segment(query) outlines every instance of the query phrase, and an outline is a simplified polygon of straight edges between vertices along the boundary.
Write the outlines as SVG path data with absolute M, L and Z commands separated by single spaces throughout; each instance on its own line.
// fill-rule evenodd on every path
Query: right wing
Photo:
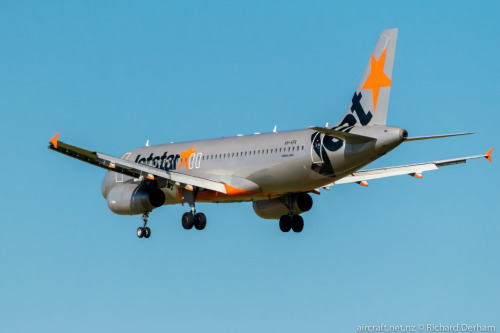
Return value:
M 224 183 L 203 178 L 179 173 L 172 171 L 167 171 L 159 169 L 146 165 L 118 158 L 100 153 L 87 150 L 67 144 L 58 140 L 59 132 L 52 139 L 48 148 L 55 151 L 85 162 L 114 172 L 119 173 L 140 179 L 148 178 L 149 179 L 162 179 L 174 184 L 183 186 L 188 185 L 195 187 L 211 190 L 227 194 L 227 189 Z
M 486 154 L 445 160 L 424 163 L 382 168 L 358 171 L 353 173 L 324 187 L 327 187 L 333 185 L 349 183 L 356 183 L 367 186 L 366 180 L 382 178 L 400 175 L 410 175 L 421 179 L 421 173 L 425 171 L 435 170 L 441 167 L 445 166 L 466 163 L 468 159 L 487 158 L 490 163 L 491 161 L 491 153 L 493 149 L 492 147 Z

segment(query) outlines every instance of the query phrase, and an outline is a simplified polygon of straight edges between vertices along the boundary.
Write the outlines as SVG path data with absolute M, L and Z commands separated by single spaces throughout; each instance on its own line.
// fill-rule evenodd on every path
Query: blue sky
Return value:
M 147 241 L 136 238 L 139 216 L 124 217 L 111 214 L 99 191 L 104 171 L 47 150 L 48 140 L 60 130 L 62 141 L 117 156 L 148 141 L 155 144 L 259 132 L 294 129 L 337 121 L 344 113 L 381 30 L 398 26 L 399 30 L 388 123 L 408 129 L 410 136 L 475 131 L 473 136 L 404 144 L 371 166 L 379 167 L 481 154 L 499 144 L 498 113 L 500 30 L 498 1 L 383 2 L 283 1 L 142 2 L 74 1 L 69 2 L 3 1 L 0 6 L 0 100 L 3 183 L 0 243 L 0 331 L 5 332 L 167 332 L 355 332 L 359 325 L 477 324 L 500 326 L 500 244 L 500 214 L 496 151 L 491 165 L 482 159 L 424 174 L 421 180 L 403 176 L 369 182 L 370 186 L 342 185 L 315 197 L 314 208 L 304 215 L 306 225 L 302 234 L 281 233 L 276 222 L 258 219 L 250 204 L 217 205 L 201 204 L 197 208 L 208 215 L 208 227 L 202 232 L 183 230 L 179 221 L 186 206 L 162 207 L 151 214 L 152 237 Z

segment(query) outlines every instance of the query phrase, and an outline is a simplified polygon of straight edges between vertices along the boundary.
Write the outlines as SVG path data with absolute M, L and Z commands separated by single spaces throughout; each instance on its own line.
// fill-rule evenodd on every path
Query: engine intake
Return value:
M 134 215 L 141 214 L 163 205 L 165 201 L 165 195 L 163 191 L 157 188 L 147 188 L 140 185 L 123 183 L 115 186 L 107 193 L 107 200 L 108 206 L 112 212 L 121 215 Z
M 288 203 L 288 198 L 285 196 L 269 200 L 253 201 L 253 208 L 256 214 L 260 217 L 266 219 L 279 219 L 281 216 L 289 214 Z M 293 210 L 293 214 L 296 215 L 309 211 L 312 207 L 313 201 L 310 195 L 306 193 L 299 193 L 301 194 L 292 195 Z

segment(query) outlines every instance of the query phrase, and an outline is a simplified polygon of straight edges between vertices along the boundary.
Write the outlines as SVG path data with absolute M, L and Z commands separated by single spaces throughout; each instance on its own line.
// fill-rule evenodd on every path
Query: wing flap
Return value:
M 468 160 L 480 158 L 487 158 L 491 163 L 491 155 L 492 147 L 486 154 L 482 155 L 471 156 L 444 160 L 431 162 L 407 165 L 383 168 L 358 171 L 351 174 L 332 183 L 326 186 L 349 183 L 358 183 L 369 180 L 402 175 L 421 175 L 422 172 L 436 170 L 440 167 L 458 164 L 466 163 Z
M 433 163 L 425 163 L 425 164 L 401 166 L 384 168 L 378 169 L 374 169 L 356 172 L 333 183 L 334 184 L 340 184 L 365 181 L 375 179 L 388 177 L 402 175 L 420 174 L 425 171 L 435 170 L 439 168 Z

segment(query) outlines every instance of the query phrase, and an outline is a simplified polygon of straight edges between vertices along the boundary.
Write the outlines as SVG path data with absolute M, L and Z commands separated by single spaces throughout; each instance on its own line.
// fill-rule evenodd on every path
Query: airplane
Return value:
M 305 223 L 300 214 L 309 211 L 314 203 L 310 193 L 319 194 L 319 189 L 328 189 L 333 185 L 351 183 L 367 186 L 367 180 L 400 175 L 408 175 L 422 179 L 422 173 L 445 166 L 464 163 L 468 160 L 484 157 L 491 162 L 492 147 L 486 154 L 422 163 L 366 170 L 362 168 L 406 142 L 473 134 L 462 133 L 416 137 L 409 137 L 406 129 L 386 125 L 398 28 L 382 31 L 345 115 L 333 126 L 316 126 L 295 130 L 268 133 L 157 145 L 149 145 L 128 151 L 119 158 L 73 146 L 58 140 L 59 132 L 50 141 L 50 149 L 107 170 L 102 185 L 102 193 L 111 211 L 121 215 L 142 215 L 142 225 L 136 230 L 139 238 L 150 238 L 151 230 L 147 225 L 150 212 L 162 206 L 187 203 L 190 208 L 181 218 L 183 228 L 202 230 L 207 226 L 206 215 L 196 210 L 196 202 L 221 203 L 252 202 L 255 213 L 261 218 L 279 220 L 279 226 L 282 232 L 302 232 Z

